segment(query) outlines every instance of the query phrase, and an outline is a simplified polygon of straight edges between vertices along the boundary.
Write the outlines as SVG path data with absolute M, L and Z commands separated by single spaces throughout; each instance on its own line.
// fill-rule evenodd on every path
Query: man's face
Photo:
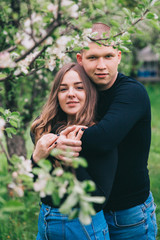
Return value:
M 108 89 L 112 86 L 116 79 L 118 71 L 118 66 L 121 60 L 121 52 L 111 46 L 107 47 L 102 45 L 100 46 L 93 42 L 89 44 L 89 50 L 83 50 L 83 52 L 77 54 L 77 62 L 82 66 L 83 66 L 87 74 L 96 85 L 97 85 L 99 90 L 104 90 Z

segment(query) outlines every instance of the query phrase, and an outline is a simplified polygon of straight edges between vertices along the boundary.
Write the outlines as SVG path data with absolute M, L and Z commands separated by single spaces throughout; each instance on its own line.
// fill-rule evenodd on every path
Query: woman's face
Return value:
M 58 93 L 58 98 L 59 104 L 62 110 L 66 113 L 68 117 L 68 121 L 74 118 L 76 114 L 77 113 L 83 108 L 86 98 L 86 94 L 83 85 L 83 83 L 79 75 L 76 71 L 72 70 L 69 70 L 64 76 L 60 85 L 60 87 Z

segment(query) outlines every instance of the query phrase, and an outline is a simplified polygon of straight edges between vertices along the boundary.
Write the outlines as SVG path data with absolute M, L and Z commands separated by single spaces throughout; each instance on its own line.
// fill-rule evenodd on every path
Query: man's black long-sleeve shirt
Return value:
M 108 165 L 107 160 L 102 162 L 100 157 L 95 158 L 95 156 L 101 156 L 112 149 L 116 147 L 118 148 L 118 165 L 115 164 L 116 174 L 112 190 L 108 201 L 105 207 L 104 211 L 111 210 L 117 210 L 126 209 L 142 203 L 148 198 L 150 186 L 147 166 L 151 137 L 151 120 L 150 101 L 147 93 L 143 85 L 137 81 L 122 74 L 118 73 L 117 79 L 111 88 L 107 90 L 99 92 L 98 112 L 98 116 L 100 120 L 99 123 L 85 130 L 82 139 L 82 145 L 83 153 L 86 157 L 89 161 L 89 165 L 95 170 L 97 165 L 101 165 L 101 173 L 104 178 L 107 177 L 109 164 Z M 109 185 L 105 180 L 104 186 L 106 190 Z M 110 173 L 112 179 L 112 173 L 114 174 L 113 168 Z M 91 160 L 93 156 L 94 161 Z M 87 158 L 88 154 L 90 157 Z

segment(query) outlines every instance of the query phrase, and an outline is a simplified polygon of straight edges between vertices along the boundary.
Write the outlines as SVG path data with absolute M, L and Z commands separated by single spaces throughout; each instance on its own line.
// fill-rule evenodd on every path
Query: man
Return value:
M 151 121 L 150 102 L 146 91 L 142 84 L 133 79 L 118 72 L 118 66 L 121 60 L 121 52 L 111 46 L 100 45 L 95 42 L 89 42 L 89 50 L 82 50 L 82 52 L 77 54 L 77 61 L 83 67 L 90 78 L 97 86 L 99 93 L 98 111 L 99 123 L 85 130 L 82 139 L 82 152 L 86 157 L 88 153 L 97 154 L 102 154 L 116 147 L 118 148 L 118 164 L 115 179 L 109 199 L 104 209 L 105 217 L 109 227 L 109 231 L 111 240 L 131 240 L 156 239 L 157 229 L 155 211 L 155 207 L 150 189 L 149 177 L 147 168 L 151 137 Z M 100 38 L 104 31 L 109 35 L 109 29 L 107 25 L 99 23 L 93 25 L 93 32 L 97 32 L 96 41 L 101 42 Z M 67 139 L 60 146 L 70 145 Z M 102 164 L 100 163 L 97 158 L 97 164 Z

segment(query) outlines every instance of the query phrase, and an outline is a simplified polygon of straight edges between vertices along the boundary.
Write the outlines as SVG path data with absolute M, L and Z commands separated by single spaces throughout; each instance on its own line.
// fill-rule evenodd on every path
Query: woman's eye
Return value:
M 82 90 L 84 89 L 82 85 L 81 87 L 77 87 L 77 89 Z
M 58 91 L 62 92 L 68 90 L 66 88 L 62 88 Z

